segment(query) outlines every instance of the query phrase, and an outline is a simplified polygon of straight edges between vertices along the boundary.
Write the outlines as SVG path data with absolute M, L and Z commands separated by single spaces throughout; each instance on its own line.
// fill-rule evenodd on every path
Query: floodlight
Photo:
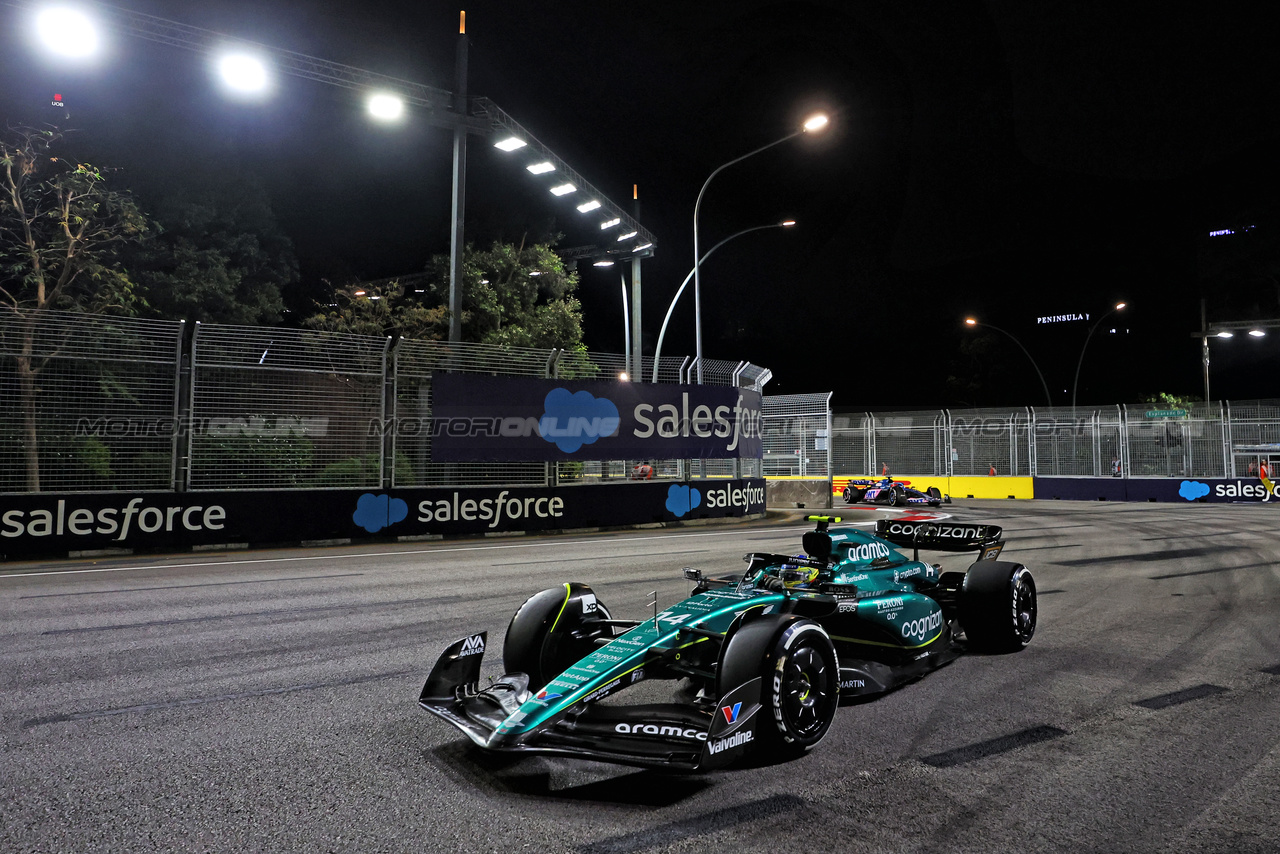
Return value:
M 617 241 L 620 242 L 637 236 L 638 232 L 633 230 L 634 231 L 627 232 L 618 236 Z
M 404 102 L 399 96 L 387 93 L 374 93 L 367 99 L 367 109 L 373 117 L 380 120 L 391 121 L 401 118 L 404 111 Z
M 551 188 L 550 192 L 557 196 L 562 196 L 576 191 L 577 188 L 571 183 L 567 183 Z
M 37 36 L 47 49 L 61 56 L 79 58 L 90 56 L 97 51 L 99 44 L 98 34 L 93 20 L 84 12 L 74 8 L 62 6 L 43 10 L 37 15 L 35 24 Z
M 785 220 L 778 224 L 782 227 L 791 227 L 796 225 L 796 220 Z
M 550 161 L 543 161 L 538 163 L 532 164 L 525 168 L 533 174 L 544 174 L 550 172 L 555 171 L 555 167 Z
M 608 267 L 613 266 L 615 262 L 613 260 L 605 259 L 601 259 L 593 262 L 593 266 L 600 267 Z
M 621 218 L 612 218 L 601 223 L 599 227 L 603 230 L 619 225 L 621 222 Z
M 266 65 L 260 58 L 247 53 L 236 52 L 222 55 L 217 62 L 217 68 L 222 81 L 232 92 L 243 95 L 263 94 L 269 87 L 269 77 Z
M 1258 338 L 1265 337 L 1266 333 L 1263 329 L 1254 329 L 1250 330 L 1248 334 L 1253 337 Z
M 1228 339 L 1234 337 L 1234 333 L 1229 331 L 1219 331 L 1216 335 L 1216 337 L 1224 339 Z
M 807 132 L 817 131 L 823 128 L 829 123 L 829 118 L 824 114 L 820 113 L 812 116 L 805 121 L 802 128 Z
M 966 318 L 965 323 L 968 325 L 973 326 L 977 325 L 976 319 L 970 318 Z
M 495 143 L 494 147 L 506 152 L 514 151 L 527 145 L 526 141 L 513 136 L 501 140 Z
M 632 251 L 634 252 L 638 252 L 652 247 L 654 245 L 650 242 L 641 244 L 634 247 Z
M 601 203 L 596 200 L 592 200 L 577 206 L 577 211 L 584 213 L 598 209 L 601 207 Z

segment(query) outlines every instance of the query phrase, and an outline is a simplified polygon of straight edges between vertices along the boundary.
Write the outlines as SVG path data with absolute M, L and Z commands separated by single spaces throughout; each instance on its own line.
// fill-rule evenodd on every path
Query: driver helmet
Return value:
M 817 567 L 804 566 L 788 563 L 781 566 L 779 572 L 788 571 L 798 572 L 801 576 L 793 581 L 787 581 L 783 583 L 789 588 L 804 587 L 816 581 L 820 571 Z

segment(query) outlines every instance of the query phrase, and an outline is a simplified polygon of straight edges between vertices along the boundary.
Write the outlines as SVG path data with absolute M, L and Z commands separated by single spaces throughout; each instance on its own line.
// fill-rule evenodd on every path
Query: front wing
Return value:
M 528 687 L 528 677 L 521 673 L 505 675 L 480 689 L 480 670 L 486 635 L 482 633 L 455 641 L 438 659 L 419 696 L 419 706 L 461 730 L 474 744 L 493 752 L 559 755 L 645 767 L 687 771 L 703 771 L 721 767 L 740 757 L 754 740 L 760 704 L 761 679 L 757 677 L 727 692 L 717 703 L 711 715 L 692 706 L 679 704 L 617 705 L 604 706 L 585 700 L 537 727 L 514 736 L 506 731 L 528 713 L 521 707 L 538 700 Z

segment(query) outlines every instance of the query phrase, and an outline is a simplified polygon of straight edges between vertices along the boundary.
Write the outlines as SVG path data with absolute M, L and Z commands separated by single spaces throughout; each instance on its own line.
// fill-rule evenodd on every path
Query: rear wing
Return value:
M 919 522 L 882 519 L 877 521 L 875 535 L 896 545 L 914 548 L 917 561 L 919 549 L 963 552 L 972 551 L 980 552 L 978 560 L 997 560 L 1004 545 L 1001 526 L 944 522 Z

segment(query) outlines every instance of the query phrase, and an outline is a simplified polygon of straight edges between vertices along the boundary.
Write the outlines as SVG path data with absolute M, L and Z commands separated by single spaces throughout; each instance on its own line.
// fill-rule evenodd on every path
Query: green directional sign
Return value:
M 1184 409 L 1167 409 L 1165 410 L 1150 410 L 1145 413 L 1145 417 L 1150 418 L 1179 417 L 1187 417 L 1188 411 Z

